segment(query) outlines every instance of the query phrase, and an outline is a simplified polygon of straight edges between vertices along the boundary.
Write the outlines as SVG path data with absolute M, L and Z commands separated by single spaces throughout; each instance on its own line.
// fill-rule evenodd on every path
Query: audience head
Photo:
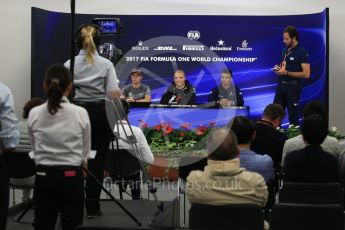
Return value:
M 325 119 L 321 116 L 317 114 L 313 114 L 304 118 L 301 128 L 302 135 L 305 142 L 310 145 L 321 145 L 325 139 L 328 134 L 328 126 Z
M 186 83 L 185 84 L 186 79 L 186 76 L 184 71 L 182 70 L 177 70 L 174 74 L 174 82 L 176 87 L 180 89 L 184 88 Z
M 231 69 L 224 69 L 223 71 L 222 69 L 221 78 L 221 83 L 223 87 L 229 87 L 231 85 L 232 77 L 232 73 Z
M 255 137 L 255 127 L 252 121 L 247 118 L 248 117 L 241 116 L 237 116 L 233 119 L 231 127 L 232 130 L 235 134 L 237 138 L 239 146 L 241 144 L 249 144 Z
M 48 109 L 49 113 L 53 115 L 57 112 L 60 107 L 61 109 L 60 102 L 62 97 L 65 96 L 69 95 L 72 89 L 72 79 L 71 72 L 64 65 L 60 64 L 54 64 L 48 68 L 45 75 L 44 84 L 44 88 L 47 93 L 48 99 Z
M 99 27 L 97 25 L 89 24 L 84 24 L 86 25 L 81 25 L 81 27 L 77 29 L 76 34 L 77 39 L 78 41 L 79 47 L 85 50 L 86 52 L 86 61 L 89 65 L 94 63 L 94 54 L 96 51 L 96 46 L 99 41 L 101 36 Z
M 31 110 L 31 109 L 44 103 L 45 102 L 44 99 L 37 97 L 35 97 L 26 102 L 23 108 L 23 118 L 26 119 L 28 118 L 29 114 L 29 113 Z
M 208 134 L 207 141 L 207 148 L 209 153 L 208 158 L 212 160 L 220 161 L 224 161 L 233 159 L 239 156 L 239 151 L 237 145 L 237 139 L 235 135 L 232 131 L 227 128 L 215 128 Z
M 140 84 L 140 83 L 142 79 L 142 72 L 140 68 L 133 68 L 130 73 L 132 84 Z
M 326 107 L 319 101 L 317 99 L 306 104 L 303 109 L 303 117 L 305 118 L 312 114 L 317 114 L 323 117 L 326 121 L 328 124 L 328 116 Z
M 280 126 L 282 121 L 284 118 L 286 113 L 282 106 L 279 104 L 274 103 L 267 105 L 263 113 L 262 120 L 268 121 L 269 122 L 273 124 L 276 128 Z

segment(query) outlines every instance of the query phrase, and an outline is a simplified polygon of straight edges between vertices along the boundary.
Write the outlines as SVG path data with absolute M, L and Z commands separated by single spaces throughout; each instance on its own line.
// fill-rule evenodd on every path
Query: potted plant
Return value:
M 140 126 L 143 130 L 152 151 L 155 157 L 154 163 L 149 168 L 152 178 L 159 178 L 167 180 L 176 180 L 178 177 L 178 165 L 180 157 L 194 155 L 207 155 L 205 148 L 206 142 L 204 139 L 215 125 L 215 122 L 212 122 L 207 125 L 201 125 L 195 128 L 191 128 L 191 124 L 187 123 L 181 124 L 179 128 L 174 128 L 170 122 L 162 122 L 152 127 L 148 127 L 147 123 L 141 121 Z

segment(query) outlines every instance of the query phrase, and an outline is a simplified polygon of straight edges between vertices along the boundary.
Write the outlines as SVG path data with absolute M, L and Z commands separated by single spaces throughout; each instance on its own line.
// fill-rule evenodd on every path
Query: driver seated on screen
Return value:
M 212 103 L 212 107 L 213 106 L 217 108 L 221 108 L 233 106 L 243 106 L 244 102 L 242 93 L 238 87 L 233 84 L 232 79 L 232 71 L 229 69 L 224 69 L 221 74 L 221 83 L 218 87 L 213 88 L 209 95 L 208 101 Z
M 141 83 L 143 76 L 141 69 L 137 68 L 133 68 L 130 73 L 132 83 L 127 85 L 123 88 L 121 98 L 125 99 L 129 102 L 150 102 L 151 100 L 151 95 L 150 88 L 148 85 L 144 84 Z
M 160 104 L 168 104 L 187 105 L 194 105 L 195 103 L 196 96 L 195 89 L 189 82 L 186 78 L 185 72 L 182 70 L 177 70 L 174 75 L 174 82 L 169 86 L 167 90 L 163 95 L 160 101 Z

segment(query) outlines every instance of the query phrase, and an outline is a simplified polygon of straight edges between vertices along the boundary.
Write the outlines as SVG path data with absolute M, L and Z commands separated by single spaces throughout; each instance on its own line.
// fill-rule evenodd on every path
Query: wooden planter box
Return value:
M 178 167 L 173 167 L 169 166 L 169 160 L 168 160 L 166 155 L 155 155 L 153 164 L 149 166 L 148 170 L 153 180 L 158 180 L 173 181 L 177 181 L 179 173 L 178 171 Z

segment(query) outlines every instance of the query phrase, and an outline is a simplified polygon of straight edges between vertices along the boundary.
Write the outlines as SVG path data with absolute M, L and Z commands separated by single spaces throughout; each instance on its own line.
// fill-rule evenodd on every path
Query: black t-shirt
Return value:
M 290 72 L 301 72 L 302 70 L 301 64 L 304 63 L 309 63 L 309 55 L 307 51 L 300 45 L 299 44 L 293 48 L 289 51 L 288 52 L 288 47 L 285 47 L 282 52 L 281 58 L 281 62 L 282 64 L 285 60 L 286 66 L 286 70 Z M 300 81 L 300 79 L 287 76 L 280 76 L 279 79 L 281 81 Z
M 268 154 L 272 159 L 274 163 L 274 168 L 276 169 L 280 168 L 282 157 L 282 153 L 284 144 L 287 139 L 286 134 L 282 133 L 273 127 L 268 122 L 260 120 L 256 124 L 255 131 L 256 129 L 256 138 L 252 141 L 251 145 L 251 149 L 255 152 L 262 155 L 264 154 Z
M 284 166 L 284 177 L 285 181 L 294 182 L 300 182 L 323 183 L 328 183 L 339 182 L 339 165 L 338 160 L 331 154 L 322 150 L 321 146 L 314 146 L 310 145 L 300 150 L 293 151 L 286 156 Z

